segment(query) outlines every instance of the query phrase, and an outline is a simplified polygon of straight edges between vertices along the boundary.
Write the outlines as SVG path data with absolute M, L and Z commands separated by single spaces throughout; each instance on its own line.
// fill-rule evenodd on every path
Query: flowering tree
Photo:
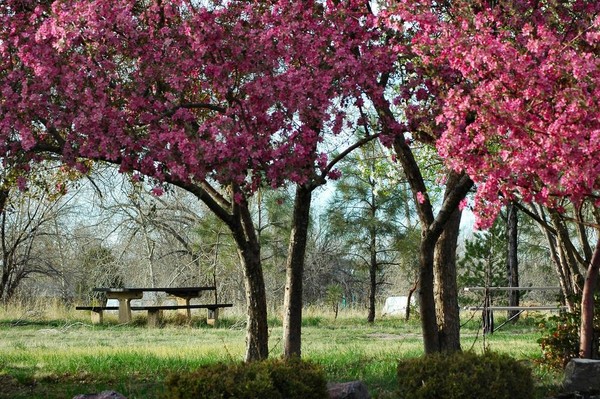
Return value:
M 425 353 L 460 351 L 460 321 L 458 309 L 456 278 L 456 248 L 464 199 L 474 183 L 465 173 L 439 168 L 438 181 L 446 186 L 440 206 L 436 208 L 426 185 L 426 176 L 432 173 L 418 161 L 418 148 L 424 146 L 434 146 L 446 127 L 435 119 L 440 113 L 449 89 L 457 84 L 457 74 L 445 66 L 431 65 L 421 54 L 422 40 L 430 30 L 443 20 L 451 17 L 438 1 L 421 7 L 421 2 L 403 1 L 389 3 L 387 8 L 380 10 L 379 19 L 389 45 L 396 51 L 399 57 L 392 73 L 381 75 L 381 84 L 387 88 L 385 95 L 374 92 L 369 95 L 378 116 L 378 122 L 384 142 L 393 148 L 398 162 L 401 166 L 411 189 L 420 223 L 421 237 L 419 252 L 419 295 L 421 319 Z
M 247 361 L 268 356 L 266 309 L 259 244 L 248 205 L 248 197 L 261 185 L 279 186 L 293 181 L 309 193 L 332 172 L 333 164 L 317 150 L 324 134 L 338 134 L 349 120 L 343 110 L 360 99 L 364 90 L 383 92 L 377 81 L 378 73 L 390 66 L 390 52 L 385 46 L 367 45 L 377 33 L 367 29 L 363 1 L 334 2 L 248 1 L 210 2 L 208 6 L 185 0 L 143 2 L 94 0 L 90 1 L 45 1 L 10 0 L 0 3 L 0 154 L 5 164 L 26 169 L 29 162 L 40 160 L 48 153 L 60 154 L 62 161 L 85 172 L 84 159 L 108 161 L 119 165 L 122 172 L 132 173 L 135 180 L 147 176 L 157 182 L 156 193 L 160 194 L 163 181 L 183 188 L 200 198 L 231 229 L 245 273 L 248 310 Z
M 433 13 L 433 2 L 420 2 L 420 18 L 412 21 L 420 27 L 417 50 L 426 65 L 447 69 L 458 76 L 458 84 L 449 90 L 437 121 L 446 127 L 437 144 L 440 153 L 454 170 L 467 172 L 477 184 L 476 207 L 479 227 L 488 227 L 504 203 L 515 199 L 557 207 L 560 199 L 569 199 L 577 208 L 587 200 L 599 205 L 600 183 L 600 58 L 600 3 L 583 0 L 571 2 L 522 0 L 514 2 L 460 1 L 447 4 L 453 17 L 442 22 Z M 590 356 L 593 301 L 592 291 L 595 287 L 600 263 L 600 241 L 589 263 L 583 292 L 580 355 L 586 357 Z

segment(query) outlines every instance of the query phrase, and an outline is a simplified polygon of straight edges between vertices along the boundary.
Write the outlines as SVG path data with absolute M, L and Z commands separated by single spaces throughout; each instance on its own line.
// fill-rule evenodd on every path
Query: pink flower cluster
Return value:
M 559 198 L 566 198 L 576 204 L 587 199 L 599 200 L 600 190 L 600 3 L 592 0 L 578 0 L 570 2 L 524 0 L 505 2 L 491 2 L 479 0 L 442 3 L 431 1 L 400 1 L 390 19 L 397 30 L 403 30 L 411 39 L 410 47 L 420 62 L 419 68 L 429 73 L 416 76 L 430 76 L 438 88 L 436 101 L 439 105 L 436 122 L 439 129 L 436 144 L 440 154 L 451 168 L 468 173 L 477 184 L 476 208 L 481 228 L 490 225 L 504 201 L 518 198 L 528 202 L 532 201 L 555 207 Z M 420 112 L 432 109 L 423 106 L 424 95 L 416 93 Z
M 235 183 L 250 191 L 265 183 L 276 187 L 288 181 L 303 183 L 327 163 L 318 149 L 324 134 L 336 134 L 352 120 L 338 104 L 355 104 L 366 91 L 383 91 L 377 84 L 378 76 L 390 69 L 397 55 L 380 40 L 381 31 L 372 28 L 377 22 L 361 0 L 335 2 L 276 0 L 259 2 L 229 1 L 224 5 L 200 6 L 198 2 L 186 0 L 138 2 L 126 0 L 83 0 L 44 2 L 9 0 L 0 3 L 0 156 L 13 163 L 25 161 L 22 155 L 45 151 L 59 152 L 66 163 L 75 165 L 83 158 L 105 160 L 119 164 L 122 172 L 134 171 L 162 180 L 188 181 L 210 179 L 226 184 Z

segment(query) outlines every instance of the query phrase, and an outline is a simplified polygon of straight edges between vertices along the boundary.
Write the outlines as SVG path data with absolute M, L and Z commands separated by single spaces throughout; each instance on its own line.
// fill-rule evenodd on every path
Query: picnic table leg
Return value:
M 97 310 L 99 311 L 91 311 L 91 323 L 94 324 L 102 324 L 103 322 L 103 311 L 101 310 Z
M 160 318 L 161 311 L 158 309 L 150 309 L 152 310 L 148 310 L 147 327 L 150 328 L 156 328 L 159 326 Z
M 127 298 L 118 298 L 119 302 L 119 311 L 118 315 L 119 323 L 128 323 L 130 322 L 132 318 L 130 302 L 131 300 Z
M 218 318 L 219 308 L 208 308 L 207 311 L 207 324 L 213 326 L 215 326 L 218 320 Z
M 113 299 L 117 299 L 119 302 L 119 323 L 123 323 L 122 324 L 131 322 L 132 317 L 131 312 L 131 307 L 130 303 L 132 299 L 142 299 L 142 293 L 128 293 L 124 292 L 122 293 L 118 293 L 111 293 L 110 298 Z
M 190 298 L 177 297 L 176 299 L 179 306 L 187 306 L 187 308 L 183 309 L 178 309 L 179 313 L 185 316 L 188 321 L 191 321 L 191 309 L 189 308 L 190 302 Z

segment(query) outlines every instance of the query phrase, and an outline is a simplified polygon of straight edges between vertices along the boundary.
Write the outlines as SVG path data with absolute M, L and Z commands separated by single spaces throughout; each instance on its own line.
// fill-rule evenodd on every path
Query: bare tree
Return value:
M 5 303 L 13 297 L 24 280 L 35 275 L 58 276 L 59 264 L 56 259 L 57 251 L 47 251 L 47 243 L 53 240 L 55 232 L 53 226 L 61 217 L 65 217 L 71 210 L 70 201 L 72 197 L 55 196 L 45 190 L 33 185 L 26 191 L 21 191 L 17 188 L 4 185 L 0 192 L 3 202 L 0 212 L 0 237 L 1 253 L 0 300 Z

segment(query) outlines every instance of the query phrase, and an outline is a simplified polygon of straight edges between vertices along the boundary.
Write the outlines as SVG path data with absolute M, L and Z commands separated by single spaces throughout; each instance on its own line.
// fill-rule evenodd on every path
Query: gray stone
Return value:
M 127 399 L 126 397 L 115 391 L 103 391 L 103 392 L 91 394 L 81 394 L 74 397 L 73 399 Z
M 327 387 L 328 389 L 330 399 L 370 399 L 370 395 L 366 386 L 362 381 L 351 381 L 353 382 L 339 383 L 329 383 Z
M 584 359 L 572 359 L 567 365 L 565 369 L 565 377 L 563 383 L 563 392 L 596 392 L 600 391 L 600 360 Z

